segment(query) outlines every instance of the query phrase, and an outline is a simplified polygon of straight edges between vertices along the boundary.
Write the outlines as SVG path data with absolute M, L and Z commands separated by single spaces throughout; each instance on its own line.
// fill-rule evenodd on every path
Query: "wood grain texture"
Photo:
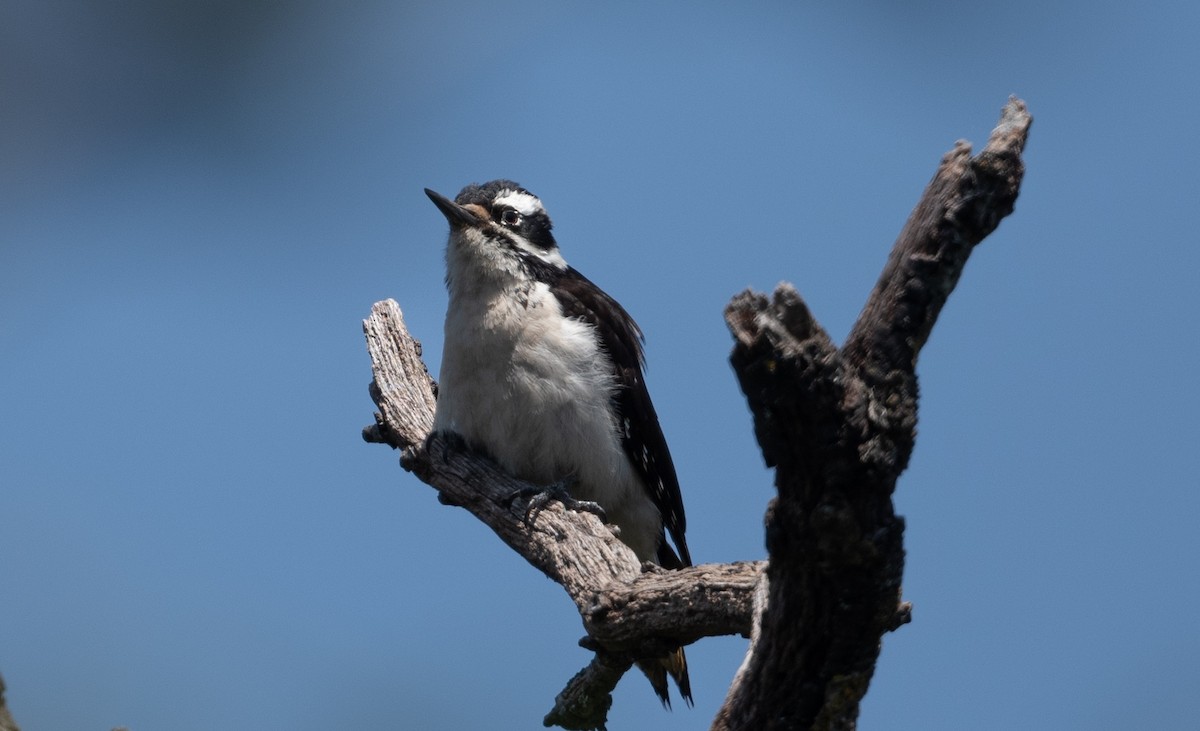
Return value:
M 712 728 L 722 731 L 736 729 L 855 729 L 861 700 L 871 682 L 883 635 L 911 619 L 911 607 L 900 599 L 904 564 L 903 519 L 895 514 L 891 495 L 913 449 L 917 419 L 916 359 L 974 247 L 1013 210 L 1024 168 L 1021 157 L 1031 120 L 1024 103 L 1014 98 L 1007 104 L 987 146 L 977 157 L 963 141 L 946 155 L 896 243 L 881 276 L 843 348 L 835 347 L 792 286 L 781 284 L 771 297 L 747 291 L 732 299 L 725 316 L 735 343 L 730 359 L 754 416 L 755 430 L 766 462 L 776 468 L 777 496 L 770 505 L 765 523 L 769 560 L 747 657 Z
M 1023 102 L 1012 98 L 983 151 L 972 157 L 970 145 L 960 141 L 945 157 L 898 238 L 879 279 L 844 346 L 834 344 L 793 287 L 782 283 L 771 296 L 747 291 L 732 298 L 724 315 L 734 341 L 730 360 L 753 415 L 755 433 L 767 465 L 774 467 L 777 492 L 765 516 L 768 562 L 702 565 L 673 572 L 639 564 L 634 556 L 594 514 L 569 512 L 556 502 L 531 517 L 511 496 L 528 485 L 505 474 L 483 456 L 468 452 L 451 435 L 429 435 L 437 391 L 395 301 L 377 302 L 364 326 L 374 377 L 370 392 L 380 410 L 363 438 L 403 450 L 402 466 L 439 491 L 442 502 L 466 508 L 537 569 L 564 587 L 579 611 L 594 658 L 560 693 L 544 723 L 571 729 L 603 729 L 614 685 L 633 663 L 711 635 L 750 633 L 750 647 L 712 727 L 719 731 L 810 729 L 847 731 L 856 727 L 859 705 L 873 675 L 883 635 L 909 621 L 913 610 L 901 597 L 904 521 L 895 512 L 891 497 L 912 453 L 917 419 L 916 360 L 972 251 L 1013 209 L 1024 170 L 1021 156 L 1032 120 Z
M 568 511 L 555 501 L 533 514 L 527 514 L 525 500 L 511 498 L 530 485 L 505 473 L 486 457 L 469 451 L 452 435 L 430 434 L 437 389 L 420 357 L 420 345 L 407 331 L 398 304 L 388 299 L 375 304 L 363 325 L 374 378 L 369 390 L 378 408 L 374 423 L 363 430 L 364 439 L 402 450 L 401 465 L 438 491 L 441 502 L 466 509 L 495 532 L 501 540 L 549 578 L 560 584 L 578 608 L 588 637 L 585 643 L 597 657 L 560 692 L 547 719 L 565 728 L 603 728 L 616 681 L 638 660 L 656 657 L 705 636 L 749 633 L 751 593 L 763 570 L 762 564 L 746 563 L 697 566 L 681 571 L 668 571 L 647 563 L 643 568 L 632 551 L 592 513 Z

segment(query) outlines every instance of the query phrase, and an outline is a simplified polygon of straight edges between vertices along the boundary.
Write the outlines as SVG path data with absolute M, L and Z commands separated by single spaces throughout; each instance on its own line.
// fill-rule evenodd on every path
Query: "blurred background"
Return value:
M 1026 99 L 1035 118 L 1017 211 L 974 254 L 921 359 L 922 413 L 916 451 L 895 498 L 908 523 L 905 597 L 914 603 L 914 622 L 888 637 L 861 718 L 862 729 L 1187 728 L 1200 713 L 1198 527 L 1197 430 L 1197 148 L 1200 6 L 1183 2 L 660 3 L 86 2 L 6 0 L 0 8 L 0 662 L 14 716 L 24 729 L 537 729 L 560 687 L 587 662 L 579 619 L 565 594 L 509 551 L 486 529 L 399 468 L 395 452 L 360 440 L 373 412 L 360 322 L 376 299 L 397 298 L 435 374 L 442 344 L 444 219 L 422 193 L 509 176 L 544 199 L 567 259 L 626 305 L 648 334 L 649 384 L 682 477 L 693 554 L 700 563 L 763 558 L 762 512 L 773 491 L 730 368 L 722 308 L 735 292 L 792 281 L 836 340 L 844 338 L 939 158 L 963 137 L 982 147 L 1010 93 Z M 697 707 L 662 711 L 645 681 L 631 674 L 618 689 L 609 728 L 705 729 L 744 653 L 745 640 L 717 637 L 688 648 Z

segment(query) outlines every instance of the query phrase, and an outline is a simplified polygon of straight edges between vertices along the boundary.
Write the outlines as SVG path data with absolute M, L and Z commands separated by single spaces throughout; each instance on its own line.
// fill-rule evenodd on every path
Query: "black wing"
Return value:
M 685 539 L 686 522 L 679 483 L 666 441 L 643 378 L 644 358 L 640 328 L 622 306 L 584 276 L 569 267 L 549 283 L 566 316 L 580 319 L 596 327 L 602 344 L 613 360 L 614 374 L 619 387 L 613 398 L 619 428 L 622 434 L 624 448 L 635 468 L 651 492 L 651 496 L 678 551 L 677 557 L 665 540 L 660 539 L 659 564 L 669 568 L 691 566 L 691 560 Z

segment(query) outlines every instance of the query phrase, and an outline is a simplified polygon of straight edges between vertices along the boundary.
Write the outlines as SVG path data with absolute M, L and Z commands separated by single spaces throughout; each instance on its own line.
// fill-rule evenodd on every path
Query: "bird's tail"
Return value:
M 667 678 L 668 674 L 674 680 L 681 696 L 689 707 L 693 704 L 686 658 L 682 647 L 666 656 L 652 660 L 638 661 L 637 666 L 648 678 L 656 694 L 666 708 L 671 708 Z

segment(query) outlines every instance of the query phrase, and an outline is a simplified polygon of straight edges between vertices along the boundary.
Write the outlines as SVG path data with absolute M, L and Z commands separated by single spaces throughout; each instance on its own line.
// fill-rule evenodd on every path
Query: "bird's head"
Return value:
M 539 198 L 512 181 L 500 179 L 483 184 L 472 184 L 465 187 L 453 201 L 427 188 L 425 192 L 447 219 L 450 226 L 448 257 L 450 279 L 457 277 L 456 267 L 479 268 L 478 273 L 515 274 L 519 272 L 537 279 L 539 272 L 566 270 L 567 265 L 560 253 L 552 232 L 552 223 Z

